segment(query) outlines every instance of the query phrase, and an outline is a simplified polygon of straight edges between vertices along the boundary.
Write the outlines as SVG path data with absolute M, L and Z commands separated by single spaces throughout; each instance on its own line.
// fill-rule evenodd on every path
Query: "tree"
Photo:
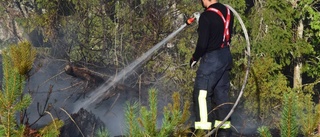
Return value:
M 320 2 L 318 1 L 303 0 L 301 1 L 291 1 L 292 5 L 292 6 L 295 10 L 295 15 L 294 17 L 296 21 L 297 19 L 296 26 L 296 31 L 294 41 L 296 49 L 294 53 L 293 51 L 293 56 L 295 61 L 294 72 L 294 80 L 293 87 L 296 88 L 301 88 L 303 83 L 302 82 L 302 77 L 301 77 L 303 70 L 303 64 L 307 64 L 304 62 L 309 62 L 310 58 L 312 63 L 314 59 L 313 54 L 317 53 L 316 48 L 317 47 L 319 43 L 313 43 L 316 42 L 312 39 L 319 39 L 319 27 L 320 25 L 319 20 L 320 18 L 319 11 L 317 11 L 315 5 Z M 310 73 L 307 69 L 304 69 L 305 72 Z
M 246 109 L 250 110 L 249 113 L 258 117 L 265 124 L 272 122 L 267 120 L 279 121 L 277 117 L 282 100 L 282 95 L 287 92 L 293 90 L 307 94 L 315 92 L 315 89 L 309 90 L 299 82 L 307 82 L 301 78 L 302 74 L 311 74 L 310 69 L 317 73 L 318 66 L 312 67 L 309 64 L 317 64 L 313 63 L 316 57 L 318 41 L 312 39 L 319 39 L 314 36 L 318 35 L 317 28 L 310 24 L 317 24 L 318 21 L 311 23 L 313 19 L 318 17 L 319 12 L 315 11 L 315 8 L 310 8 L 318 1 L 299 1 L 299 4 L 295 5 L 287 1 L 256 1 L 254 7 L 247 13 L 248 19 L 248 24 L 252 45 L 252 69 L 250 78 L 244 96 Z M 317 76 L 313 75 L 311 82 L 304 85 L 316 84 L 318 80 Z M 305 28 L 301 31 L 298 31 L 301 27 Z M 236 64 L 241 67 L 242 63 Z M 307 11 L 311 13 L 302 12 L 300 11 Z M 304 34 L 300 39 L 301 33 Z M 302 64 L 307 64 L 306 67 Z M 300 10 L 295 10 L 300 8 Z
M 285 93 L 284 95 L 282 112 L 281 113 L 281 123 L 280 121 L 281 135 L 283 137 L 293 137 L 297 136 L 299 131 L 298 126 L 299 125 L 297 121 L 298 109 L 296 104 L 298 104 L 296 94 L 293 92 L 289 93 Z
M 13 64 L 12 63 L 12 58 L 8 55 L 11 55 L 5 52 L 3 55 L 3 70 L 4 74 L 3 79 L 3 88 L 1 92 L 0 93 L 0 124 L 2 125 L 0 130 L 4 130 L 4 134 L 0 136 L 8 136 L 6 137 L 17 135 L 22 135 L 24 131 L 24 126 L 20 124 L 19 128 L 16 128 L 18 125 L 15 120 L 15 116 L 16 112 L 21 111 L 29 106 L 31 102 L 31 96 L 27 94 L 23 95 L 23 89 L 24 81 L 22 77 L 19 73 L 17 68 L 14 68 Z
M 30 133 L 30 127 L 24 123 L 17 124 L 19 123 L 16 119 L 17 112 L 24 113 L 23 110 L 27 109 L 30 104 L 32 100 L 31 95 L 23 92 L 25 81 L 34 61 L 36 53 L 29 42 L 25 41 L 20 43 L 16 45 L 11 45 L 8 49 L 4 51 L 2 55 L 3 71 L 3 77 L 2 90 L 0 93 L 0 135 L 8 137 L 13 136 L 34 136 L 38 135 L 45 136 L 57 136 L 60 134 L 59 130 L 63 123 L 63 122 L 57 119 L 50 123 L 46 126 L 35 133 Z M 24 117 L 23 113 L 20 118 Z

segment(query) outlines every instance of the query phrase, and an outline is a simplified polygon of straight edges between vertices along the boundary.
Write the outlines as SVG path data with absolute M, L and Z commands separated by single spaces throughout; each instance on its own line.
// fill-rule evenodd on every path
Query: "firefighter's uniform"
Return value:
M 230 111 L 232 105 L 229 104 L 229 97 L 228 95 L 230 87 L 229 73 L 232 66 L 232 58 L 229 46 L 233 24 L 233 15 L 227 7 L 220 3 L 216 3 L 209 6 L 201 15 L 199 21 L 198 35 L 199 35 L 196 49 L 189 63 L 197 61 L 201 58 L 195 81 L 193 96 L 194 100 L 195 117 L 195 121 L 194 125 L 196 129 L 210 130 L 218 126 L 224 119 Z M 220 129 L 230 130 L 231 126 L 230 119 L 223 124 L 218 131 L 218 135 Z M 220 106 L 219 107 L 213 111 L 216 106 Z

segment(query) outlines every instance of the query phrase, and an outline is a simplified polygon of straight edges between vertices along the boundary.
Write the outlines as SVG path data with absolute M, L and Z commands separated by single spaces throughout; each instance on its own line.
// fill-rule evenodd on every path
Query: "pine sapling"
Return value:
M 284 94 L 283 105 L 282 111 L 281 114 L 280 127 L 281 133 L 281 137 L 296 137 L 298 134 L 299 128 L 298 130 L 297 113 L 297 94 L 293 92 L 289 92 Z
M 266 126 L 261 126 L 263 127 L 259 127 L 258 130 L 259 133 L 261 137 L 272 137 L 272 135 L 268 127 Z

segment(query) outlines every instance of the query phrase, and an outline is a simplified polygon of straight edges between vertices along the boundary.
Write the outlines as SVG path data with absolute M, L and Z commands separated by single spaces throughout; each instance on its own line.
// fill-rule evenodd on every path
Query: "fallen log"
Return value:
M 95 72 L 88 69 L 89 68 L 79 67 L 71 64 L 67 64 L 64 69 L 66 73 L 67 74 L 81 79 L 87 82 L 89 87 L 93 86 L 97 86 L 101 84 L 105 81 L 102 77 L 94 73 Z

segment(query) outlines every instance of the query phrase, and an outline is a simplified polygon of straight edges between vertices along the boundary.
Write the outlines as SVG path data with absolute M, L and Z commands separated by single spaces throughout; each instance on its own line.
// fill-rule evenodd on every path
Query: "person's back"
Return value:
M 204 51 L 209 52 L 215 50 L 220 48 L 220 47 L 223 42 L 224 30 L 224 26 L 225 24 L 221 18 L 221 16 L 216 13 L 211 11 L 205 10 L 201 15 L 199 21 L 199 26 L 198 30 L 199 36 L 198 40 L 197 47 L 203 47 L 203 49 L 207 49 Z M 227 12 L 227 7 L 220 3 L 216 3 L 211 5 L 210 4 L 209 8 L 214 8 L 220 11 L 224 16 L 224 18 L 226 18 Z M 229 28 L 233 28 L 233 14 L 234 13 L 230 12 L 230 21 Z M 200 58 L 202 54 L 200 54 L 201 53 L 200 51 L 199 55 L 193 55 L 197 57 L 195 58 Z M 232 34 L 232 29 L 229 29 L 229 34 L 231 34 Z M 231 40 L 231 35 L 229 41 Z M 195 54 L 198 54 L 196 51 Z

